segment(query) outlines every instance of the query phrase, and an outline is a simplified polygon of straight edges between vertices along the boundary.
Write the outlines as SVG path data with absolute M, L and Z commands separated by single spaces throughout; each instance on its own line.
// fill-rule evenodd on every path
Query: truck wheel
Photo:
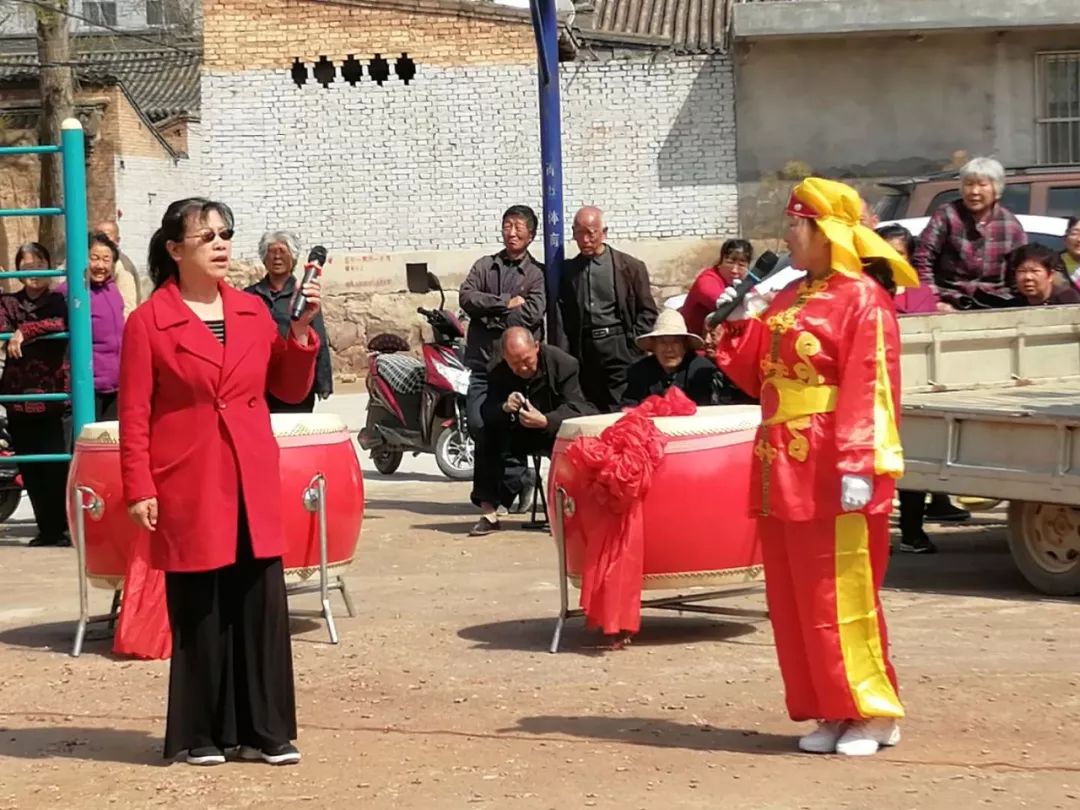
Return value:
M 447 477 L 454 480 L 471 480 L 473 476 L 475 447 L 473 438 L 463 431 L 456 427 L 450 427 L 441 431 L 436 442 L 434 453 L 437 464 L 441 472 Z
M 1023 575 L 1033 587 L 1044 594 L 1058 596 L 1072 596 L 1080 594 L 1080 509 L 1064 505 L 1017 501 L 1011 501 L 1008 510 L 1009 538 L 1010 550 L 1015 563 Z
M 372 451 L 371 458 L 378 472 L 384 475 L 390 475 L 396 471 L 400 465 L 404 454 L 400 451 L 396 451 L 380 448 Z

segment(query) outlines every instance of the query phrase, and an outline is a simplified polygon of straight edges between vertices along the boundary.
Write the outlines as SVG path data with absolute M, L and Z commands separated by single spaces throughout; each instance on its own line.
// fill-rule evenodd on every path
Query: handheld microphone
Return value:
M 739 282 L 735 289 L 735 296 L 729 301 L 719 307 L 706 318 L 706 324 L 710 329 L 725 321 L 742 302 L 752 289 L 778 270 L 779 258 L 773 251 L 765 251 L 758 258 L 744 279 Z
M 322 269 L 327 257 L 327 248 L 317 244 L 310 252 L 301 283 L 297 290 L 293 300 L 290 315 L 292 321 L 297 321 L 302 315 L 306 307 L 307 301 L 306 297 L 302 292 L 302 287 L 321 275 Z

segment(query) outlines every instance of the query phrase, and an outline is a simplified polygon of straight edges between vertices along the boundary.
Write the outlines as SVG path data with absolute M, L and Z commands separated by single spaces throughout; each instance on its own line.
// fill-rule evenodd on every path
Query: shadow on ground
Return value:
M 647 613 L 642 616 L 641 631 L 633 639 L 631 647 L 656 647 L 702 643 L 724 643 L 756 632 L 755 620 L 740 622 L 724 621 L 698 616 L 677 617 Z M 556 624 L 556 617 L 502 621 L 463 628 L 458 633 L 459 638 L 475 642 L 472 648 L 489 651 L 548 651 Z M 606 649 L 603 637 L 596 631 L 587 629 L 582 618 L 568 620 L 562 632 L 559 654 L 594 656 L 620 653 Z
M 21 759 L 74 759 L 88 761 L 111 762 L 139 765 L 167 765 L 161 754 L 161 740 L 142 731 L 111 728 L 62 727 L 0 728 L 0 756 Z
M 797 755 L 795 737 L 758 732 L 753 730 L 716 728 L 708 725 L 693 725 L 663 719 L 602 716 L 552 716 L 521 717 L 514 727 L 499 729 L 499 733 L 529 734 L 539 736 L 553 735 L 661 748 L 679 748 L 700 751 L 724 751 L 738 753 L 776 755 Z
M 11 628 L 0 632 L 0 645 L 64 653 L 68 655 L 72 651 L 77 620 L 28 625 Z M 101 624 L 88 626 L 81 654 L 85 656 L 101 656 L 112 660 L 123 661 L 136 660 L 126 656 L 117 656 L 112 653 L 113 633 Z M 325 631 L 325 624 L 314 611 L 297 610 L 296 614 L 290 610 L 290 634 L 295 637 L 314 631 Z
M 427 516 L 475 516 L 477 509 L 469 503 L 456 502 L 452 503 L 442 503 L 409 499 L 367 498 L 365 502 L 365 511 L 380 509 L 391 510 Z

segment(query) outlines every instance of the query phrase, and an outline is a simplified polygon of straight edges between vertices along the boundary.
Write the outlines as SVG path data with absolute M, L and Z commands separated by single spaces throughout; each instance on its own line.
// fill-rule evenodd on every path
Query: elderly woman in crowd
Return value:
M 1016 217 L 999 202 L 1005 187 L 1005 171 L 1000 162 L 987 158 L 974 158 L 960 170 L 961 199 L 944 204 L 935 212 L 920 238 L 912 261 L 923 284 L 938 297 L 940 310 L 975 309 L 1008 306 L 1012 295 L 1005 282 L 1005 259 L 1014 249 L 1027 243 L 1027 237 Z
M 1061 255 L 1066 273 L 1074 286 L 1080 289 L 1080 217 L 1074 216 L 1068 219 L 1064 242 L 1066 248 Z
M 49 278 L 24 278 L 22 290 L 0 297 L 0 331 L 13 333 L 7 344 L 7 355 L 0 384 L 0 394 L 64 393 L 69 387 L 67 340 L 38 340 L 46 335 L 66 331 L 67 307 L 63 296 L 49 290 Z M 66 461 L 19 465 L 33 509 L 39 532 L 29 546 L 71 546 L 66 519 L 66 482 L 69 466 Z M 69 428 L 65 426 L 67 405 L 63 402 L 15 402 L 7 405 L 8 426 L 15 452 L 20 455 L 67 453 Z M 16 270 L 43 270 L 53 266 L 48 250 L 40 243 L 30 242 L 20 247 L 15 258 Z
M 287 231 L 268 231 L 262 236 L 259 246 L 259 252 L 267 272 L 259 282 L 246 288 L 245 291 L 259 296 L 266 304 L 282 337 L 286 337 L 291 327 L 290 312 L 291 304 L 298 283 L 294 274 L 300 254 L 300 244 L 297 235 Z M 312 413 L 316 396 L 325 401 L 333 392 L 333 378 L 329 344 L 321 311 L 313 318 L 312 326 L 319 338 L 319 345 L 314 382 L 312 388 L 301 402 L 294 404 L 283 402 L 267 391 L 267 401 L 272 413 L 298 412 L 303 413 Z
M 92 344 L 96 419 L 100 421 L 117 420 L 117 398 L 122 337 L 125 323 L 124 301 L 116 282 L 116 268 L 120 253 L 117 245 L 103 233 L 92 233 L 89 238 L 89 262 L 87 274 L 90 295 Z M 68 287 L 65 281 L 56 290 L 66 297 Z
M 753 256 L 753 248 L 749 241 L 741 239 L 729 239 L 722 244 L 719 260 L 716 264 L 701 271 L 692 285 L 680 310 L 689 331 L 696 335 L 703 336 L 706 330 L 705 319 L 715 308 L 715 302 L 727 287 L 745 277 Z
M 638 347 L 650 354 L 632 363 L 627 372 L 627 385 L 621 403 L 622 407 L 637 405 L 651 395 L 662 395 L 672 386 L 680 388 L 690 399 L 700 406 L 713 404 L 713 379 L 717 371 L 716 366 L 696 352 L 704 346 L 702 338 L 688 330 L 681 314 L 674 310 L 662 310 L 652 331 L 637 338 Z
M 1028 306 L 1057 305 L 1080 303 L 1080 293 L 1070 282 L 1060 255 L 1052 250 L 1036 243 L 1017 248 L 1008 256 L 1006 279 L 1010 288 L 1016 290 L 1018 294 L 1014 301 L 1015 305 Z

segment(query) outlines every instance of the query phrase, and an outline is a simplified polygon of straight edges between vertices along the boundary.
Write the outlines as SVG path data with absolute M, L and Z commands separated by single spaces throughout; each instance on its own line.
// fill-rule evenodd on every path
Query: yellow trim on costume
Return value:
M 875 474 L 901 478 L 904 471 L 903 451 L 898 431 L 891 384 L 888 369 L 881 311 L 877 315 L 875 360 L 876 372 L 874 398 L 874 456 Z
M 798 380 L 780 377 L 769 377 L 763 381 L 762 388 L 771 387 L 776 391 L 778 399 L 777 410 L 761 423 L 767 426 L 783 423 L 814 414 L 835 412 L 838 395 L 838 387 L 831 385 L 809 385 Z
M 904 710 L 886 670 L 869 549 L 869 531 L 865 515 L 858 512 L 837 516 L 835 527 L 835 562 L 837 622 L 845 675 L 856 707 L 862 717 L 904 718 Z

